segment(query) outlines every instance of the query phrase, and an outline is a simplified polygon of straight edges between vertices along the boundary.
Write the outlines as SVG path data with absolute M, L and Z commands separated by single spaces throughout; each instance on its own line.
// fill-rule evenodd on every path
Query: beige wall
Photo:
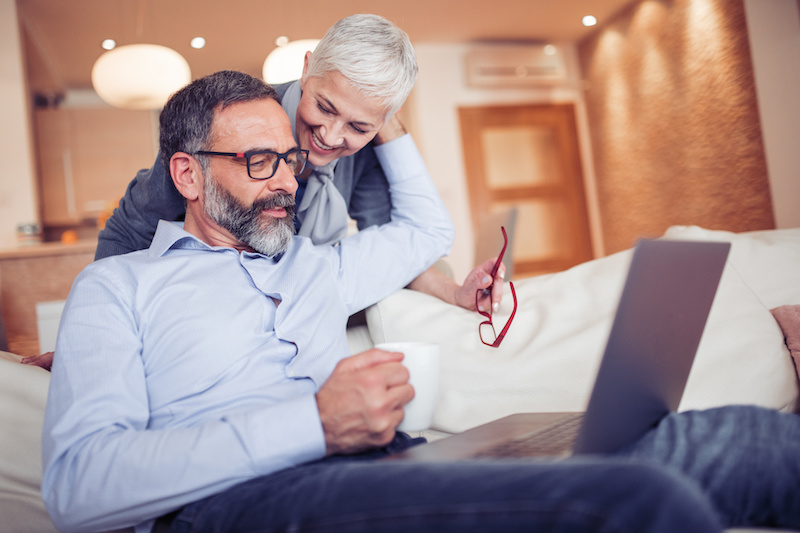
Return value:
M 2 167 L 0 178 L 0 249 L 17 245 L 16 226 L 21 223 L 38 222 L 38 210 L 36 198 L 36 179 L 30 118 L 29 100 L 25 88 L 25 80 L 21 44 L 15 0 L 0 0 L 0 84 L 0 156 Z
M 448 261 L 453 270 L 455 279 L 461 281 L 474 265 L 474 249 L 472 225 L 458 116 L 458 107 L 498 104 L 571 102 L 575 104 L 580 116 L 583 110 L 575 47 L 571 45 L 559 45 L 565 55 L 569 73 L 567 82 L 556 87 L 506 88 L 480 89 L 470 87 L 466 84 L 465 55 L 471 46 L 459 44 L 423 44 L 415 46 L 420 69 L 420 76 L 404 112 L 411 115 L 405 119 L 457 228 L 456 240 Z M 591 189 L 588 193 L 591 212 L 592 195 Z M 579 132 L 583 121 L 579 118 Z
M 800 15 L 800 2 L 793 0 L 744 0 L 745 8 L 761 123 L 776 223 L 777 228 L 800 227 L 800 210 L 797 206 L 800 199 L 800 102 Z
M 800 150 L 796 149 L 800 133 L 800 31 L 800 20 L 794 0 L 745 0 L 747 21 L 742 0 L 643 0 L 583 45 L 584 58 L 596 52 L 600 39 L 611 41 L 609 59 L 617 74 L 599 73 L 600 59 L 592 58 L 579 67 L 575 59 L 571 84 L 556 89 L 502 90 L 475 90 L 464 84 L 464 45 L 417 45 L 421 75 L 411 99 L 409 124 L 459 231 L 450 259 L 458 280 L 472 261 L 473 239 L 457 113 L 458 106 L 499 103 L 572 101 L 576 104 L 595 254 L 599 256 L 630 246 L 637 237 L 661 235 L 670 224 L 696 224 L 735 231 L 800 226 Z M 589 81 L 584 92 L 577 81 L 582 76 Z M 754 78 L 750 52 L 756 65 Z M 589 139 L 593 124 L 594 142 Z
M 695 224 L 709 228 L 736 231 L 764 229 L 775 227 L 742 0 L 645 0 L 634 5 L 579 46 L 583 74 L 588 83 L 586 97 L 604 243 L 608 253 L 630 247 L 637 238 L 660 235 L 673 224 Z

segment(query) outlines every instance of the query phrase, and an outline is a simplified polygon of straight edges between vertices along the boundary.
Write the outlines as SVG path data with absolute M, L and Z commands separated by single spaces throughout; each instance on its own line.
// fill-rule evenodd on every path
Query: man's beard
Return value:
M 258 199 L 249 207 L 243 204 L 206 172 L 204 176 L 205 198 L 204 209 L 207 215 L 241 242 L 256 251 L 267 256 L 274 256 L 285 251 L 295 232 L 294 220 L 295 206 L 295 199 L 290 193 L 279 192 L 268 198 Z M 262 219 L 262 210 L 283 207 L 286 211 L 286 216 L 282 218 L 272 218 Z

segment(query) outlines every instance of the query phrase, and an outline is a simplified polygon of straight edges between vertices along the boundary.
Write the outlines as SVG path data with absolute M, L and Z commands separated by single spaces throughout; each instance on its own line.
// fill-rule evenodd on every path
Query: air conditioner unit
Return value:
M 475 47 L 466 53 L 467 84 L 472 87 L 481 88 L 511 88 L 564 83 L 567 78 L 567 71 L 563 55 L 557 46 L 550 44 L 488 44 Z

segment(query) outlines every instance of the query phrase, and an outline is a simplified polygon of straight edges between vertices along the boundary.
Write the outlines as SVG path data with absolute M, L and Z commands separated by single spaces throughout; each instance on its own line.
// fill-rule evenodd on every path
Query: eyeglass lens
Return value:
M 494 343 L 497 337 L 492 321 L 485 321 L 480 323 L 479 328 L 479 335 L 482 342 L 486 344 L 490 345 Z
M 250 153 L 248 159 L 248 172 L 251 178 L 256 179 L 267 179 L 272 177 L 276 172 L 281 159 L 285 160 L 289 168 L 296 177 L 303 172 L 306 162 L 306 157 L 305 152 L 299 150 L 295 150 L 282 154 L 269 151 Z

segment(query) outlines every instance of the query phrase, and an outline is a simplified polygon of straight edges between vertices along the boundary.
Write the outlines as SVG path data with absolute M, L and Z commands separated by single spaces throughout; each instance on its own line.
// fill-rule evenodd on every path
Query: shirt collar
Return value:
M 172 249 L 203 249 L 211 251 L 216 250 L 234 250 L 233 248 L 219 247 L 212 247 L 195 236 L 185 230 L 183 222 L 172 222 L 160 219 L 154 237 L 149 248 L 149 252 L 152 257 L 159 257 L 163 256 Z M 251 256 L 258 256 L 269 259 L 276 263 L 280 261 L 285 254 L 285 252 L 272 257 L 266 256 L 257 252 L 243 252 Z M 294 244 L 290 242 L 290 247 Z
M 165 255 L 171 248 L 205 248 L 210 250 L 211 247 L 193 235 L 184 230 L 184 222 L 171 222 L 164 220 L 160 220 L 149 249 L 151 257 L 159 257 Z

